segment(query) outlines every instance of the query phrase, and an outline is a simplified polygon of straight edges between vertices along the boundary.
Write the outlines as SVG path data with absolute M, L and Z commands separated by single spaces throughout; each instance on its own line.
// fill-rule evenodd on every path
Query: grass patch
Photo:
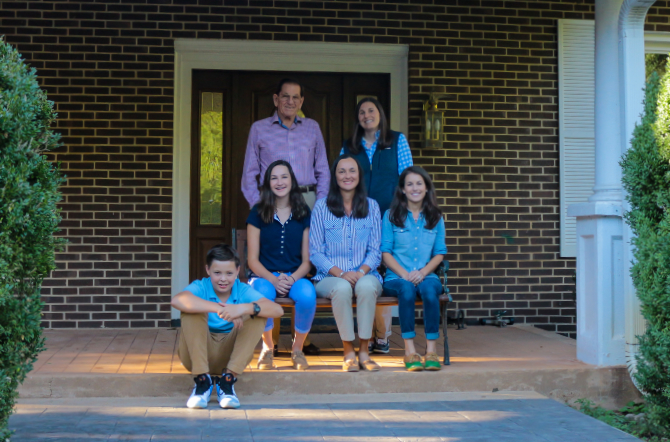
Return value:
M 591 401 L 587 399 L 579 399 L 575 402 L 580 406 L 573 407 L 581 412 L 620 430 L 649 442 L 665 442 L 670 441 L 670 434 L 666 433 L 663 428 L 657 427 L 646 419 L 647 413 L 647 405 L 643 403 L 630 402 L 625 406 L 618 410 L 609 410 L 596 405 Z

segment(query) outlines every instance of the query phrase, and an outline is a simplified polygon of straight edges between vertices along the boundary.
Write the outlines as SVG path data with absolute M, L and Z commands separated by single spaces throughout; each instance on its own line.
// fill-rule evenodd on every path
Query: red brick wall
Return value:
M 3 1 L 0 10 L 0 34 L 17 47 L 37 72 L 60 114 L 56 129 L 63 134 L 64 146 L 52 155 L 68 177 L 64 190 L 62 233 L 71 243 L 58 257 L 58 270 L 44 283 L 45 328 L 150 327 L 169 326 L 171 214 L 174 38 L 259 39 L 410 44 L 410 138 L 416 163 L 433 173 L 447 220 L 451 288 L 454 296 L 469 317 L 490 316 L 492 310 L 506 309 L 519 320 L 563 333 L 575 332 L 574 260 L 559 258 L 556 18 L 593 19 L 593 1 L 344 1 L 196 0 L 166 1 L 138 0 L 80 1 Z M 431 90 L 457 95 L 457 100 L 446 104 L 445 149 L 421 151 L 419 140 L 421 105 Z M 668 1 L 658 1 L 648 18 L 649 30 L 670 31 Z

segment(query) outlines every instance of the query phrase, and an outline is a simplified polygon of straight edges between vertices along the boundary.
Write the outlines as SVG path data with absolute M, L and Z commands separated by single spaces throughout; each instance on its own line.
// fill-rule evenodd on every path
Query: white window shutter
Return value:
M 559 141 L 560 163 L 559 167 L 560 191 L 560 256 L 565 257 L 576 257 L 576 218 L 567 216 L 568 205 L 585 202 L 593 193 L 595 174 L 595 58 L 595 26 L 593 20 L 558 20 L 558 55 L 559 123 Z

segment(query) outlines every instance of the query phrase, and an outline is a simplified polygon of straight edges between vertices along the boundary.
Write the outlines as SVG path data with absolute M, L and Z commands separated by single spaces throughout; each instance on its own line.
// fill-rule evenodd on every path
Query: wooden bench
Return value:
M 449 268 L 449 261 L 445 259 L 436 272 L 442 283 L 444 292 L 439 297 L 444 341 L 444 352 L 443 365 L 450 365 L 450 360 L 447 330 L 447 326 L 450 321 L 456 323 L 458 331 L 464 328 L 464 311 L 460 309 L 454 309 L 454 315 L 450 318 L 448 314 L 449 303 L 453 302 L 447 286 L 447 272 Z M 235 240 L 233 245 L 236 249 L 240 258 L 241 263 L 240 268 L 240 279 L 244 281 L 248 280 L 248 269 L 246 263 L 246 230 L 236 230 L 233 236 Z M 275 302 L 284 308 L 290 310 L 291 316 L 291 329 L 294 330 L 294 308 L 295 304 L 293 300 L 287 297 L 276 297 Z M 377 306 L 393 306 L 398 305 L 398 299 L 395 297 L 388 297 L 382 296 L 377 299 Z M 316 306 L 317 310 L 332 310 L 331 300 L 323 298 L 317 298 Z M 422 305 L 422 301 L 417 299 L 416 305 Z M 355 298 L 353 304 L 355 307 Z

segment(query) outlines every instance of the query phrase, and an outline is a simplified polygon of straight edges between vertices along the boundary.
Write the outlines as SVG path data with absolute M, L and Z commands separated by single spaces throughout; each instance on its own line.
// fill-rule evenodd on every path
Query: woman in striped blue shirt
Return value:
M 408 167 L 413 166 L 413 161 L 410 147 L 404 134 L 391 130 L 383 108 L 378 100 L 373 97 L 365 97 L 358 102 L 354 114 L 354 124 L 351 138 L 345 141 L 342 149 L 341 154 L 352 154 L 360 163 L 364 171 L 366 189 L 369 197 L 375 200 L 380 205 L 380 213 L 383 214 L 390 206 L 400 174 Z M 370 351 L 377 353 L 389 353 L 389 343 L 388 339 L 391 335 L 392 311 L 390 306 L 378 306 L 373 330 L 376 338 L 369 343 Z
M 368 342 L 372 336 L 372 325 L 375 315 L 376 299 L 382 292 L 381 278 L 376 270 L 381 260 L 380 244 L 381 236 L 381 223 L 379 207 L 376 201 L 366 196 L 362 170 L 357 160 L 350 155 L 342 155 L 333 163 L 328 197 L 317 201 L 312 213 L 309 238 L 310 259 L 318 271 L 314 278 L 317 296 L 331 300 L 334 315 L 343 344 L 344 352 L 343 371 L 353 372 L 363 370 L 378 371 L 380 367 L 369 357 Z M 358 328 L 360 345 L 357 361 L 354 344 L 353 300 L 356 296 Z

